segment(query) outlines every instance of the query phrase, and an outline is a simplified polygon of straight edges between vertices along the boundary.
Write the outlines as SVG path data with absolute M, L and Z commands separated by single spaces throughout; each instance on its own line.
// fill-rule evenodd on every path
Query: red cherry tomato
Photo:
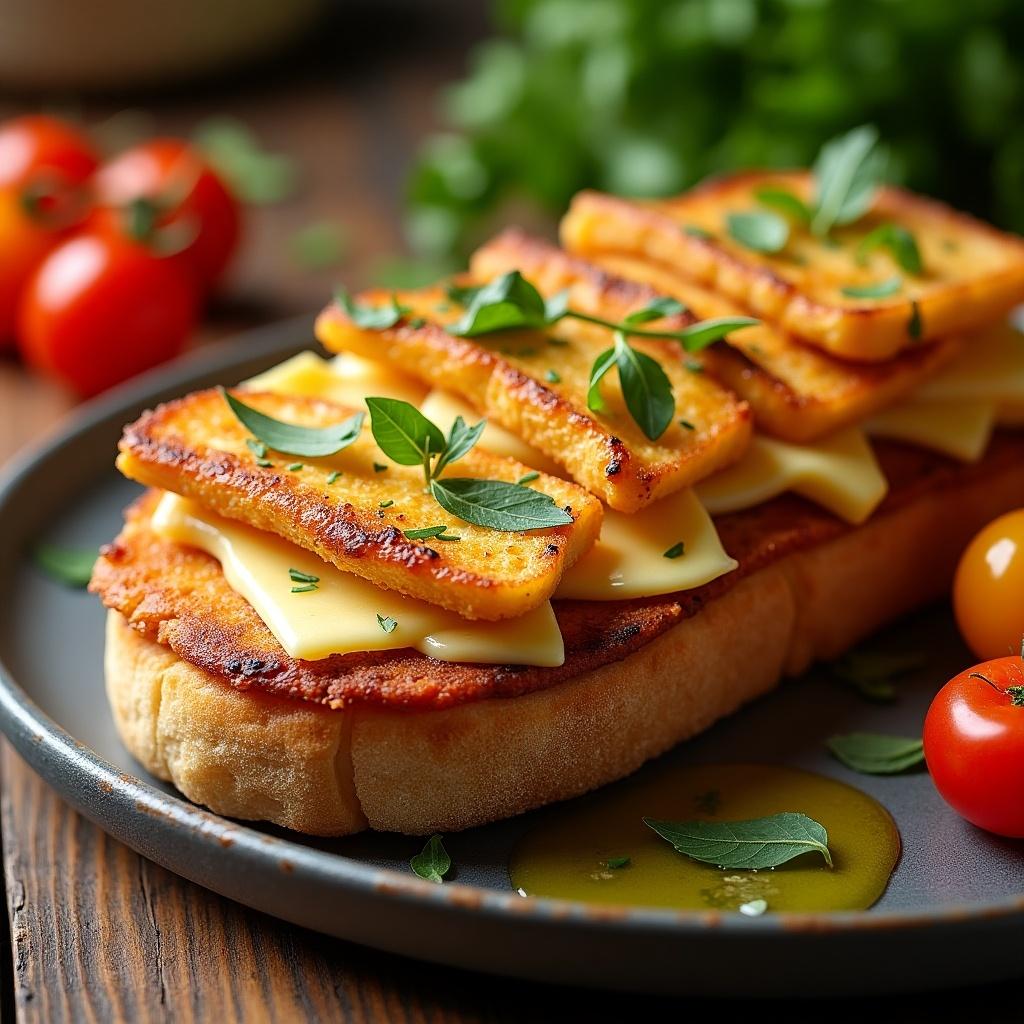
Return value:
M 956 676 L 936 695 L 926 717 L 923 736 L 925 756 L 933 780 L 942 797 L 964 818 L 987 831 L 1009 837 L 1024 837 L 1024 662 L 1018 657 L 1006 657 L 983 663 Z
M 28 115 L 7 121 L 0 126 L 0 187 L 21 186 L 37 178 L 43 171 L 67 184 L 76 185 L 84 182 L 92 175 L 99 163 L 96 151 L 83 133 L 69 123 L 47 115 Z
M 969 646 L 979 658 L 992 659 L 1018 652 L 1024 637 L 1024 509 L 1002 515 L 991 522 L 975 536 L 961 557 L 954 580 L 953 601 L 960 632 Z
M 30 279 L 19 306 L 18 337 L 27 362 L 63 381 L 83 396 L 92 395 L 178 354 L 194 325 L 199 310 L 195 282 L 172 261 L 155 255 L 144 246 L 108 232 L 84 232 L 63 243 L 48 256 Z
M 32 272 L 49 252 L 84 218 L 87 206 L 83 185 L 99 162 L 88 140 L 75 128 L 54 118 L 38 115 L 19 118 L 0 125 L 0 349 L 12 343 L 18 298 Z
M 201 288 L 209 289 L 224 271 L 237 246 L 240 228 L 239 205 L 214 171 L 188 143 L 175 139 L 156 139 L 128 150 L 100 169 L 95 182 L 97 200 L 101 208 L 95 217 L 98 225 L 123 231 L 126 209 L 141 200 L 151 204 L 156 227 L 163 229 L 173 228 L 181 237 L 180 247 L 173 258 L 194 273 Z

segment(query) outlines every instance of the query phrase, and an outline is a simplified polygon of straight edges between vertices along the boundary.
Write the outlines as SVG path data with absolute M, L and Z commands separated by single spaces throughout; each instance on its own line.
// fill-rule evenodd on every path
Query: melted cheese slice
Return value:
M 660 595 L 698 587 L 737 568 L 738 563 L 725 553 L 710 517 L 692 490 L 687 489 L 659 501 L 635 514 L 628 515 L 606 508 L 599 541 L 579 562 L 566 572 L 556 592 L 555 597 L 589 600 L 610 600 Z M 672 559 L 664 554 L 681 543 L 684 553 Z
M 307 350 L 244 382 L 244 386 L 256 390 L 285 394 L 318 397 L 351 406 L 362 406 L 366 396 L 379 396 L 399 399 L 418 405 L 428 390 L 418 382 L 383 364 L 346 354 L 327 360 Z
M 974 400 L 913 401 L 888 409 L 872 417 L 864 427 L 869 435 L 894 439 L 907 442 L 945 454 L 965 462 L 974 462 L 983 455 L 987 447 L 997 420 L 996 401 L 980 399 Z
M 996 404 L 998 424 L 1004 426 L 1024 426 L 1024 336 L 1009 324 L 1002 324 L 969 339 L 966 349 L 956 360 L 915 392 L 915 401 L 992 401 Z
M 754 507 L 786 491 L 792 491 L 822 506 L 848 522 L 856 524 L 864 522 L 884 497 L 889 486 L 861 429 L 851 427 L 811 445 L 796 445 L 756 434 L 747 452 L 739 462 L 699 483 L 695 489 L 702 504 L 714 516 Z
M 165 493 L 153 516 L 153 529 L 163 537 L 204 551 L 219 561 L 228 584 L 250 604 L 291 657 L 308 660 L 358 651 L 412 648 L 442 661 L 556 667 L 564 663 L 564 644 L 549 601 L 520 618 L 495 623 L 466 620 L 452 613 L 391 591 L 382 590 L 353 575 L 344 573 L 308 552 L 276 536 L 221 518 L 176 495 Z M 293 594 L 289 569 L 319 577 L 317 590 Z M 377 616 L 393 618 L 398 623 L 389 634 L 380 626 Z

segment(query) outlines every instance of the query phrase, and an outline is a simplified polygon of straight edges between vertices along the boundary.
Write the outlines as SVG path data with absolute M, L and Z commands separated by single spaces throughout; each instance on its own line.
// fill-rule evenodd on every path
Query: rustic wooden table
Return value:
M 9 929 L 0 958 L 0 1017 L 27 1022 L 73 1021 L 266 1020 L 422 1021 L 617 1020 L 712 1012 L 710 1005 L 587 993 L 485 978 L 403 960 L 318 936 L 231 903 L 167 872 L 115 841 L 67 807 L 4 743 L 0 755 L 0 811 Z M 212 83 L 170 96 L 150 97 L 141 103 L 158 131 L 187 134 L 198 121 L 217 112 L 237 116 L 253 127 L 268 147 L 291 154 L 301 170 L 300 188 L 287 203 L 250 210 L 245 244 L 228 287 L 196 340 L 197 344 L 261 322 L 318 308 L 339 274 L 357 285 L 369 279 L 380 260 L 400 250 L 399 199 L 410 154 L 435 117 L 436 89 L 458 71 L 467 43 L 482 27 L 468 4 L 440 27 L 408 11 L 382 32 L 367 22 L 373 13 L 330 27 L 318 48 L 242 81 Z M 74 404 L 70 396 L 7 358 L 0 360 L 0 463 L 47 428 Z M 298 228 L 326 218 L 345 224 L 349 253 L 341 267 L 313 272 L 299 268 L 290 256 L 289 240 Z M 979 994 L 994 1019 L 1014 1019 L 1015 989 L 1007 985 Z M 910 1021 L 933 1013 L 919 998 L 903 997 L 877 1005 Z M 94 121 L 124 105 L 106 100 L 86 103 L 81 112 Z M 870 1012 L 873 1005 L 829 1008 L 833 1020 Z M 28 108 L 29 103 L 0 102 L 0 116 Z M 979 993 L 963 993 L 955 1001 L 975 1008 Z M 795 1012 L 776 1003 L 767 1012 Z

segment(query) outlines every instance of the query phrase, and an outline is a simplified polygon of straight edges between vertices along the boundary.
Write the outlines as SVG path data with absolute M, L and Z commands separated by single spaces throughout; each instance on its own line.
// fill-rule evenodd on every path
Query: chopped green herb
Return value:
M 439 535 L 434 539 L 441 542 L 460 542 L 463 538 L 459 535 L 453 535 L 446 532 Z
M 268 451 L 267 447 L 263 442 L 253 438 L 246 438 L 246 446 L 259 458 L 265 458 Z
M 304 468 L 304 464 L 300 462 L 296 462 L 289 465 L 287 468 L 290 471 L 296 472 L 301 470 Z
M 852 733 L 830 737 L 826 742 L 829 751 L 846 766 L 861 773 L 886 775 L 899 773 L 922 764 L 924 760 L 923 744 L 921 739 L 869 733 Z
M 394 632 L 398 625 L 397 620 L 389 616 L 383 616 L 379 613 L 377 613 L 376 618 L 381 629 L 387 634 Z
M 32 553 L 35 565 L 53 580 L 71 588 L 85 588 L 90 581 L 94 565 L 99 555 L 98 548 L 87 548 L 71 547 L 47 543 L 39 543 L 33 548 Z
M 627 855 L 622 855 L 609 858 L 603 862 L 604 867 L 614 871 L 631 865 L 631 857 Z
M 879 247 L 888 249 L 896 263 L 907 273 L 918 275 L 922 274 L 923 264 L 919 249 L 912 233 L 900 225 L 893 223 L 885 223 L 870 231 L 859 243 L 856 250 L 857 263 L 866 264 L 870 253 Z
M 552 336 L 548 336 L 546 340 L 548 344 L 557 347 L 567 347 L 571 344 L 568 340 Z
M 694 360 L 686 360 L 684 364 L 685 369 L 694 374 L 699 374 L 704 372 L 704 367 L 702 363 Z
M 548 369 L 544 376 L 546 381 L 550 383 L 557 383 L 561 382 L 561 377 L 559 373 L 552 369 Z
M 673 560 L 683 555 L 685 550 L 684 542 L 680 541 L 673 545 L 663 553 L 663 557 Z
M 740 869 L 757 870 L 776 867 L 806 853 L 819 853 L 831 868 L 832 861 L 826 829 L 820 824 L 802 813 L 783 812 L 767 817 L 742 821 L 724 822 L 693 821 L 676 823 L 643 818 L 644 823 L 681 853 L 695 860 L 716 865 L 724 869 Z
M 306 573 L 294 568 L 289 568 L 289 577 L 292 582 L 297 583 L 309 583 L 314 584 L 319 583 L 320 579 L 318 576 Z
M 744 247 L 760 253 L 771 254 L 780 252 L 788 242 L 790 231 L 787 221 L 775 213 L 764 211 L 747 211 L 727 214 L 727 230 L 730 238 Z
M 683 227 L 683 232 L 688 236 L 704 240 L 711 240 L 715 237 L 713 233 L 697 225 L 690 224 Z
M 291 593 L 295 594 L 298 593 L 303 593 L 312 592 L 318 590 L 317 584 L 312 583 L 308 584 L 300 585 L 291 587 Z
M 771 207 L 803 225 L 809 225 L 813 215 L 811 209 L 798 197 L 788 190 L 778 187 L 767 186 L 756 190 L 754 194 L 757 201 L 763 205 Z
M 858 298 L 883 298 L 893 295 L 902 288 L 903 282 L 899 276 L 894 276 L 882 281 L 870 284 L 845 286 L 841 288 L 841 293 L 847 297 Z
M 355 325 L 368 330 L 383 330 L 394 326 L 409 312 L 409 308 L 399 304 L 396 297 L 392 295 L 390 305 L 374 306 L 358 302 L 343 288 L 338 287 L 335 291 L 335 300 Z
M 693 431 L 697 428 L 695 426 L 692 422 L 682 419 L 678 421 L 680 426 L 684 429 L 689 431 Z
M 261 468 L 270 468 L 274 466 L 273 462 L 265 458 L 261 458 L 256 460 L 256 465 Z
M 333 485 L 337 480 L 341 478 L 342 474 L 340 471 L 334 470 L 329 473 L 326 481 L 328 485 Z
M 385 464 L 379 463 L 374 460 L 373 465 L 374 471 L 378 473 L 386 471 L 389 467 Z
M 437 538 L 447 530 L 447 525 L 438 525 L 436 526 L 427 527 L 403 531 L 407 539 L 412 540 L 424 540 Z
M 445 877 L 451 869 L 451 859 L 445 849 L 440 835 L 436 834 L 431 836 L 420 853 L 411 858 L 410 865 L 414 873 L 423 879 L 437 883 L 443 883 Z
M 520 477 L 516 483 L 519 485 L 524 485 L 539 479 L 540 473 L 536 471 L 531 471 Z
M 912 311 L 911 316 L 908 322 L 908 333 L 911 339 L 918 339 L 922 336 L 923 328 L 923 322 L 919 306 L 916 300 L 912 302 Z
M 388 499 L 379 503 L 378 507 L 382 509 L 388 508 L 394 505 L 394 499 Z

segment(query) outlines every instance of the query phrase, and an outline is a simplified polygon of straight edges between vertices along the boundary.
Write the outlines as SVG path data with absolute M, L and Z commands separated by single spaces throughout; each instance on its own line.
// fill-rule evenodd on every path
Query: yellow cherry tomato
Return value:
M 1024 508 L 998 517 L 976 535 L 961 557 L 954 580 L 953 601 L 957 621 L 964 640 L 980 659 L 992 659 L 1020 653 L 1024 634 Z

